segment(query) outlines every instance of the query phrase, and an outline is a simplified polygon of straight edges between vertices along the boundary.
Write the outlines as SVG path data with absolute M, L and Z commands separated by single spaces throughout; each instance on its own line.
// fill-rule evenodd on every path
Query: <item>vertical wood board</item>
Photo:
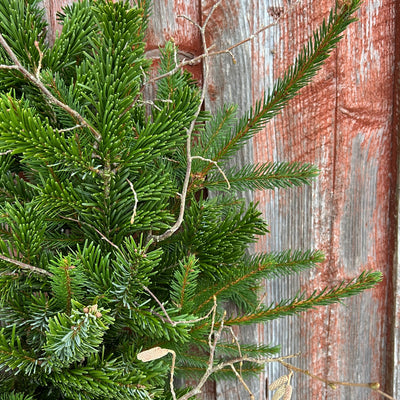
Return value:
M 388 338 L 388 362 L 392 369 L 390 376 L 390 384 L 393 389 L 392 393 L 399 398 L 400 394 L 400 234 L 400 203 L 400 157 L 397 156 L 397 169 L 396 173 L 397 177 L 396 195 L 392 203 L 393 214 L 397 215 L 396 234 L 396 247 L 394 255 L 391 285 L 391 295 L 389 298 L 393 305 L 392 313 L 389 314 L 390 322 L 390 335 Z M 400 148 L 400 80 L 400 24 L 398 20 L 400 16 L 400 3 L 396 2 L 393 11 L 396 19 L 395 32 L 395 62 L 394 66 L 395 70 L 393 82 L 394 95 L 393 144 L 397 146 L 397 155 L 399 154 Z
M 48 23 L 48 36 L 50 43 L 53 43 L 58 31 L 59 34 L 62 29 L 61 25 L 57 22 L 57 12 L 61 11 L 63 7 L 72 4 L 73 0 L 42 0 L 41 5 L 45 11 L 45 16 Z
M 257 193 L 256 197 L 271 224 L 271 236 L 258 244 L 258 250 L 281 250 L 287 248 L 319 248 L 325 251 L 328 259 L 318 270 L 266 284 L 271 301 L 300 289 L 309 292 L 353 278 L 364 269 L 382 270 L 386 278 L 378 288 L 346 301 L 346 305 L 321 308 L 297 318 L 291 318 L 266 325 L 266 336 L 269 340 L 282 342 L 284 353 L 303 352 L 296 364 L 328 379 L 358 382 L 380 381 L 384 386 L 386 374 L 386 353 L 388 317 L 388 285 L 393 249 L 393 217 L 389 207 L 393 195 L 394 181 L 391 172 L 395 170 L 392 130 L 393 96 L 392 88 L 394 56 L 394 28 L 393 1 L 365 1 L 358 13 L 360 21 L 355 23 L 345 32 L 344 39 L 310 86 L 305 89 L 254 141 L 255 161 L 288 160 L 314 162 L 322 169 L 320 176 L 311 189 Z M 265 68 L 266 73 L 272 67 L 276 78 L 290 64 L 302 44 L 327 13 L 332 1 L 303 1 L 299 9 L 284 19 L 274 52 L 274 63 Z M 343 388 L 333 391 L 306 377 L 295 375 L 295 399 L 320 399 L 379 398 L 379 396 L 354 388 Z M 272 365 L 268 372 L 272 379 L 284 371 Z M 254 91 L 262 92 L 263 82 Z M 254 55 L 253 61 L 260 68 L 260 64 Z M 286 349 L 285 337 L 290 345 Z

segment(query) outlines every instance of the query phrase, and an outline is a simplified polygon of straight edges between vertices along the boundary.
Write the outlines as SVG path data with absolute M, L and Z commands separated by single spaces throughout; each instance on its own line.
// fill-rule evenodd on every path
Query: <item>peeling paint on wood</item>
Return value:
M 306 88 L 272 124 L 254 139 L 255 161 L 276 160 L 292 160 L 313 162 L 319 165 L 322 174 L 313 186 L 311 194 L 308 190 L 255 194 L 271 223 L 271 237 L 258 244 L 258 250 L 277 250 L 285 248 L 306 248 L 310 246 L 323 249 L 327 255 L 327 261 L 319 270 L 266 286 L 271 296 L 294 294 L 298 288 L 310 291 L 353 277 L 364 269 L 378 269 L 385 273 L 386 279 L 378 288 L 359 297 L 345 301 L 346 307 L 338 306 L 316 310 L 297 319 L 277 321 L 265 328 L 267 338 L 282 343 L 285 353 L 304 352 L 298 365 L 328 378 L 361 382 L 380 381 L 384 388 L 386 377 L 390 371 L 385 359 L 389 307 L 387 293 L 393 248 L 392 223 L 389 207 L 394 188 L 393 171 L 394 151 L 392 139 L 394 43 L 394 18 L 392 1 L 365 1 L 359 12 L 360 21 L 351 26 L 338 48 L 310 87 Z M 326 13 L 331 1 L 309 1 L 302 2 L 301 9 L 284 20 L 277 35 L 273 68 L 277 76 L 291 62 L 306 37 Z M 336 399 L 365 398 L 378 399 L 376 395 L 351 388 L 332 391 L 305 377 L 295 376 L 295 399 Z M 270 367 L 271 380 L 280 374 L 279 369 Z M 285 343 L 285 336 L 289 344 L 288 349 Z

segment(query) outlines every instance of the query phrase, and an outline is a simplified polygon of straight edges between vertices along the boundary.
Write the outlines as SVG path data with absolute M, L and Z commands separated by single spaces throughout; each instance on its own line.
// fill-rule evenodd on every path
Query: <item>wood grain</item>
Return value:
M 257 193 L 256 197 L 271 224 L 271 237 L 259 243 L 257 250 L 273 250 L 315 247 L 325 251 L 328 259 L 319 270 L 296 277 L 267 284 L 266 289 L 272 299 L 294 293 L 299 289 L 311 291 L 355 276 L 365 269 L 377 269 L 385 273 L 385 280 L 379 287 L 358 297 L 345 301 L 346 306 L 322 308 L 298 318 L 278 321 L 265 327 L 267 341 L 280 341 L 286 353 L 303 352 L 298 365 L 330 379 L 360 382 L 380 381 L 385 387 L 386 369 L 386 349 L 389 305 L 387 295 L 393 249 L 393 215 L 389 214 L 394 185 L 394 149 L 392 143 L 393 94 L 392 90 L 394 57 L 394 21 L 391 1 L 366 1 L 359 12 L 360 21 L 351 26 L 338 48 L 310 87 L 306 88 L 272 124 L 254 139 L 255 161 L 276 160 L 296 160 L 316 163 L 321 170 L 320 177 L 310 189 L 270 193 Z M 268 72 L 272 67 L 277 77 L 291 61 L 305 39 L 326 14 L 331 1 L 304 1 L 298 11 L 290 15 L 281 26 L 276 41 L 274 62 L 264 69 Z M 295 376 L 295 399 L 321 399 L 378 398 L 378 396 L 352 388 L 332 391 L 305 377 Z M 281 373 L 277 367 L 270 367 L 269 374 L 272 379 Z M 261 94 L 263 83 L 256 90 Z
M 392 388 L 392 393 L 399 398 L 400 394 L 400 234 L 400 207 L 399 203 L 400 195 L 400 158 L 397 156 L 397 170 L 392 172 L 397 176 L 396 196 L 393 196 L 391 207 L 393 215 L 397 215 L 397 224 L 393 224 L 396 231 L 396 240 L 391 281 L 389 283 L 389 294 L 388 299 L 393 305 L 392 311 L 389 315 L 389 322 L 388 331 L 389 331 L 387 352 L 388 356 L 388 363 L 392 370 L 389 374 L 389 384 Z M 398 156 L 400 149 L 399 135 L 400 131 L 400 24 L 395 24 L 395 38 L 394 42 L 395 48 L 394 79 L 393 118 L 393 146 L 397 146 L 397 154 Z M 395 2 L 393 10 L 395 15 L 400 15 L 400 2 Z
M 57 12 L 61 11 L 64 6 L 71 4 L 74 0 L 44 0 L 40 3 L 45 10 L 45 14 L 48 25 L 48 36 L 50 43 L 53 43 L 56 36 L 57 32 L 61 32 L 62 27 L 57 20 Z

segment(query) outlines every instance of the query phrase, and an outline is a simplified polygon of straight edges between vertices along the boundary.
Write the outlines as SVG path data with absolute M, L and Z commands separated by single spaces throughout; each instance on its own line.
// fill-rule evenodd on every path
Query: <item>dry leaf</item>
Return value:
M 140 361 L 146 362 L 158 359 L 163 357 L 169 353 L 170 351 L 169 349 L 165 349 L 160 347 L 155 347 L 148 350 L 143 351 L 138 354 L 137 357 Z

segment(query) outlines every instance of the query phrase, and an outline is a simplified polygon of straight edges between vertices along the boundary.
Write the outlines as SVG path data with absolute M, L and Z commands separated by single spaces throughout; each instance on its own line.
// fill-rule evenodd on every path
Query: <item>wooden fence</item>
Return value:
M 261 343 L 280 343 L 284 354 L 302 353 L 295 364 L 325 378 L 355 382 L 380 381 L 384 390 L 400 398 L 400 347 L 398 330 L 400 323 L 400 284 L 398 280 L 397 155 L 399 112 L 399 54 L 400 24 L 395 22 L 400 16 L 400 2 L 393 0 L 365 0 L 358 14 L 359 20 L 346 31 L 343 40 L 311 85 L 307 88 L 247 146 L 236 161 L 304 161 L 316 163 L 322 172 L 312 187 L 287 191 L 243 193 L 247 199 L 257 201 L 270 225 L 271 234 L 256 244 L 255 251 L 316 248 L 324 250 L 328 260 L 316 271 L 266 283 L 266 301 L 294 295 L 299 289 L 312 291 L 354 277 L 364 269 L 381 270 L 385 279 L 376 289 L 345 301 L 344 305 L 318 309 L 306 314 L 243 330 L 239 334 L 240 340 Z M 212 60 L 205 107 L 212 111 L 224 103 L 237 103 L 242 111 L 248 109 L 289 65 L 312 32 L 327 15 L 334 0 L 276 0 L 275 0 L 223 0 L 210 22 L 207 37 L 210 44 L 221 50 L 249 36 L 259 28 L 272 23 L 280 17 L 279 23 L 234 51 L 236 65 L 227 54 Z M 185 15 L 199 23 L 206 17 L 215 0 L 153 0 L 153 14 L 149 34 L 149 56 L 157 58 L 159 47 L 171 36 L 179 46 L 182 56 L 188 58 L 202 53 L 200 37 L 196 27 L 177 15 Z M 367 389 L 344 387 L 333 390 L 306 376 L 295 374 L 295 400 L 382 399 Z M 238 382 L 210 384 L 203 398 L 225 400 L 249 398 Z M 283 372 L 278 365 L 269 365 L 261 379 L 253 379 L 250 385 L 257 399 L 266 399 L 265 384 Z M 53 36 L 57 28 L 55 13 L 70 0 L 43 0 Z M 201 65 L 191 70 L 199 80 L 202 76 Z M 282 16 L 292 4 L 291 13 Z

